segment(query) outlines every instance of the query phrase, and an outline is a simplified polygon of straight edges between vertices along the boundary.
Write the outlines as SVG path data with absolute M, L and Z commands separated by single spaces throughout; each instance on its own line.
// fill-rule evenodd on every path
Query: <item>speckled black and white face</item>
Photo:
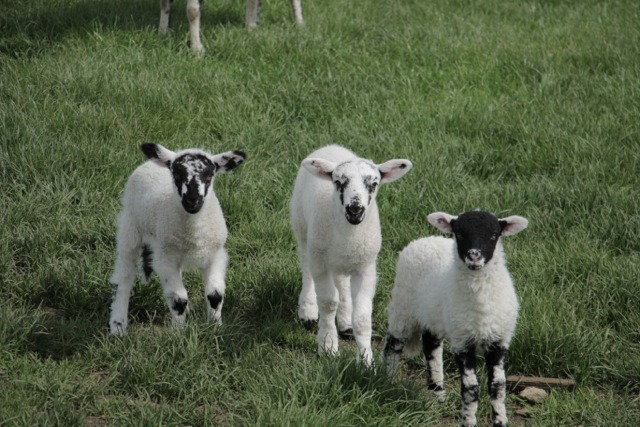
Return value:
M 401 177 L 412 168 L 412 163 L 405 159 L 396 159 L 377 165 L 367 160 L 357 159 L 337 164 L 320 158 L 309 158 L 304 160 L 302 164 L 309 172 L 322 179 L 329 180 L 333 183 L 335 191 L 334 196 L 348 222 L 353 225 L 358 225 L 366 218 L 368 209 L 375 199 L 380 184 L 393 181 Z
M 200 211 L 213 180 L 216 168 L 211 158 L 202 154 L 184 154 L 176 157 L 174 161 L 169 165 L 175 187 L 181 199 L 182 205 L 186 212 L 194 214 Z
M 453 233 L 455 238 L 458 257 L 470 270 L 478 270 L 485 266 L 493 257 L 500 236 L 507 236 L 515 234 L 527 227 L 529 221 L 519 216 L 515 216 L 499 219 L 490 213 L 482 211 L 471 211 L 460 214 L 458 218 L 442 212 L 431 213 L 428 217 L 429 222 L 444 232 Z
M 168 168 L 171 173 L 173 183 L 185 211 L 191 214 L 196 214 L 202 209 L 216 173 L 224 173 L 234 169 L 242 163 L 246 157 L 245 153 L 238 151 L 231 151 L 215 155 L 211 155 L 201 150 L 195 149 L 186 150 L 176 153 L 158 144 L 146 143 L 140 147 L 148 158 L 157 164 Z
M 362 222 L 366 215 L 367 209 L 371 204 L 377 194 L 377 190 L 381 179 L 380 173 L 375 165 L 369 162 L 363 161 L 353 161 L 340 164 L 335 168 L 331 176 L 336 190 L 335 194 L 344 210 L 345 217 L 349 223 L 356 225 Z

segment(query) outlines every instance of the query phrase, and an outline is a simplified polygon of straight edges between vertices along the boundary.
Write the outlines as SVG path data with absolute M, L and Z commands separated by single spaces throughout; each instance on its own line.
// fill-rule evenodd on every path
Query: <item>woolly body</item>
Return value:
M 453 239 L 437 236 L 431 236 L 413 241 L 400 253 L 392 299 L 388 308 L 390 331 L 395 337 L 406 337 L 405 354 L 412 355 L 419 351 L 420 336 L 425 329 L 449 341 L 453 352 L 463 349 L 469 341 L 486 345 L 498 342 L 509 345 L 515 330 L 518 310 L 518 301 L 511 278 L 506 266 L 502 244 L 498 242 L 491 262 L 478 271 L 472 271 L 459 261 Z
M 402 355 L 414 355 L 420 342 L 428 364 L 427 383 L 441 402 L 445 399 L 442 340 L 449 340 L 460 374 L 462 403 L 462 425 L 466 427 L 475 426 L 480 389 L 475 371 L 477 352 L 484 352 L 487 370 L 494 427 L 507 425 L 506 405 L 506 377 L 504 365 L 516 325 L 519 305 L 511 277 L 507 269 L 501 237 L 515 234 L 527 227 L 528 221 L 516 215 L 499 220 L 488 212 L 472 211 L 456 217 L 438 211 L 428 216 L 429 222 L 441 230 L 455 235 L 454 239 L 432 236 L 411 242 L 400 254 L 391 301 L 388 307 L 389 319 L 389 331 L 385 340 L 384 353 L 388 371 L 393 373 Z
M 299 317 L 308 328 L 318 318 L 318 350 L 320 354 L 336 354 L 338 350 L 338 332 L 335 325 L 336 319 L 341 333 L 346 335 L 353 332 L 358 348 L 358 360 L 362 357 L 367 365 L 374 363 L 371 347 L 371 324 L 372 306 L 376 285 L 376 259 L 381 246 L 381 235 L 378 209 L 375 199 L 378 184 L 394 180 L 405 174 L 412 166 L 409 160 L 394 160 L 378 165 L 360 158 L 349 150 L 337 145 L 330 145 L 313 152 L 303 163 L 296 180 L 290 206 L 292 227 L 298 243 L 298 250 L 303 278 L 303 285 L 299 300 Z
M 111 334 L 122 335 L 126 333 L 129 297 L 137 275 L 137 264 L 141 255 L 147 281 L 152 271 L 156 271 L 161 280 L 164 295 L 172 315 L 172 323 L 178 327 L 184 324 L 188 308 L 188 296 L 182 280 L 182 272 L 189 267 L 198 267 L 204 278 L 209 318 L 220 324 L 225 288 L 225 278 L 228 256 L 224 245 L 227 238 L 227 230 L 222 211 L 213 189 L 214 174 L 232 170 L 244 161 L 245 154 L 237 151 L 224 153 L 213 156 L 201 150 L 191 149 L 175 153 L 157 144 L 145 144 L 141 147 L 150 159 L 135 169 L 127 182 L 122 200 L 123 209 L 118 217 L 117 254 L 114 272 L 110 280 L 115 288 L 110 321 Z

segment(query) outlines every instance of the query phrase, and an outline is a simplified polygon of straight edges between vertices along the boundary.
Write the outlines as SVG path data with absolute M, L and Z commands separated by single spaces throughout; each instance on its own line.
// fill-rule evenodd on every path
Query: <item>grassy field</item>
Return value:
M 157 35 L 158 3 L 145 0 L 35 0 L 0 3 L 0 394 L 0 426 L 203 425 L 292 425 L 319 426 L 456 425 L 459 421 L 458 379 L 450 355 L 446 355 L 448 400 L 441 406 L 424 388 L 422 359 L 406 364 L 402 379 L 394 382 L 354 364 L 354 344 L 344 341 L 340 358 L 318 358 L 314 336 L 296 321 L 296 303 L 301 279 L 288 219 L 288 200 L 299 163 L 314 148 L 336 142 L 378 162 L 394 157 L 411 158 L 415 167 L 404 179 L 381 189 L 378 199 L 384 240 L 378 263 L 379 280 L 374 309 L 374 349 L 379 356 L 398 251 L 413 239 L 437 232 L 427 224 L 426 214 L 440 209 L 454 214 L 479 207 L 502 216 L 517 214 L 530 218 L 530 228 L 505 242 L 522 309 L 508 367 L 510 373 L 575 379 L 575 391 L 554 391 L 543 405 L 530 408 L 531 418 L 511 417 L 516 426 L 631 426 L 640 424 L 640 5 L 636 0 L 472 1 L 432 0 L 302 1 L 307 25 L 296 29 L 286 0 L 265 0 L 260 29 L 246 31 L 243 0 L 205 0 L 203 11 L 204 58 L 197 60 L 189 53 L 185 1 L 176 1 L 173 38 Z M 152 140 L 173 149 L 197 146 L 216 152 L 240 148 L 250 156 L 240 170 L 216 180 L 215 189 L 229 224 L 227 294 L 222 328 L 206 325 L 200 275 L 185 274 L 195 312 L 183 333 L 167 326 L 169 315 L 157 279 L 133 289 L 129 335 L 119 340 L 107 335 L 111 287 L 108 282 L 115 254 L 115 219 L 126 177 L 144 158 L 138 146 Z M 482 378 L 481 424 L 490 424 L 488 399 Z M 522 404 L 513 394 L 508 400 L 511 412 Z

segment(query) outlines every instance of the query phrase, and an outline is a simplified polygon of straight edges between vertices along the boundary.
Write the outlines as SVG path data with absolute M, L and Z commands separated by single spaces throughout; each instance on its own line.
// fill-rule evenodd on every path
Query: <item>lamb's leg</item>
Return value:
M 228 255 L 225 247 L 220 247 L 213 256 L 211 262 L 206 266 L 202 270 L 203 279 L 205 284 L 205 297 L 208 303 L 208 321 L 215 321 L 218 325 L 222 324 L 221 314 L 224 301 L 225 289 L 225 279 L 228 260 Z
M 428 330 L 423 333 L 422 338 L 423 349 L 428 367 L 427 374 L 427 388 L 434 390 L 435 393 L 439 402 L 444 402 L 446 397 L 445 393 L 444 384 L 443 357 L 443 349 L 442 340 Z
M 339 293 L 339 304 L 336 317 L 340 337 L 347 339 L 353 337 L 352 314 L 352 298 L 350 286 L 350 277 L 345 275 L 334 275 L 334 281 Z
M 114 288 L 113 299 L 111 307 L 110 323 L 110 334 L 123 336 L 127 331 L 128 317 L 128 311 L 130 295 L 136 279 L 136 261 L 139 255 L 139 248 L 126 250 L 119 247 L 114 272 L 110 280 Z
M 373 367 L 373 355 L 371 346 L 372 324 L 372 309 L 376 286 L 376 265 L 373 263 L 356 273 L 352 274 L 351 279 L 351 288 L 353 303 L 353 311 L 352 318 L 354 335 L 358 349 L 357 360 L 362 359 L 367 367 Z
M 386 367 L 387 374 L 392 378 L 403 356 L 405 341 L 396 337 L 390 332 L 386 335 L 384 343 L 383 356 Z
M 161 281 L 164 295 L 172 315 L 172 326 L 177 327 L 184 327 L 188 310 L 188 294 L 182 280 L 182 273 L 178 267 L 177 263 L 170 262 L 165 259 L 158 257 L 154 261 L 154 268 Z
M 260 22 L 260 15 L 262 3 L 262 0 L 247 0 L 246 11 L 246 25 L 250 28 L 254 28 L 258 26 Z
M 291 4 L 293 11 L 296 23 L 296 24 L 301 25 L 305 24 L 304 23 L 303 17 L 302 15 L 301 0 L 291 0 Z
M 336 313 L 339 302 L 339 297 L 338 292 L 329 274 L 325 272 L 314 273 L 313 277 L 316 287 L 319 317 L 317 338 L 319 354 L 338 355 L 338 335 L 335 321 Z
M 200 33 L 201 0 L 187 0 L 187 15 L 189 23 L 191 44 L 191 48 L 194 53 L 201 55 L 204 53 L 204 48 L 201 42 Z
M 475 346 L 471 345 L 464 350 L 455 353 L 455 359 L 460 373 L 461 383 L 462 409 L 462 426 L 467 427 L 476 426 L 476 414 L 478 405 L 479 393 L 479 386 L 475 370 L 476 366 L 476 361 Z
M 506 399 L 506 376 L 504 366 L 508 352 L 508 349 L 499 343 L 494 343 L 488 350 L 485 357 L 488 374 L 488 380 L 494 427 L 502 426 L 506 426 L 508 422 L 505 403 Z
M 173 0 L 160 0 L 160 8 L 161 10 L 159 28 L 159 33 L 164 34 L 168 34 L 171 26 L 172 8 Z
M 299 318 L 307 330 L 312 330 L 318 319 L 318 309 L 315 285 L 309 266 L 306 243 L 298 241 L 298 250 L 300 263 L 302 274 L 302 289 L 299 296 L 298 307 L 298 314 Z
M 138 260 L 141 255 L 141 243 L 137 232 L 134 226 L 127 220 L 128 216 L 124 211 L 119 218 L 119 225 L 117 233 L 117 252 L 114 270 L 110 280 L 114 288 L 110 319 L 109 321 L 110 329 L 110 333 L 114 335 L 124 335 L 127 330 L 128 318 L 129 298 L 137 276 L 137 264 Z

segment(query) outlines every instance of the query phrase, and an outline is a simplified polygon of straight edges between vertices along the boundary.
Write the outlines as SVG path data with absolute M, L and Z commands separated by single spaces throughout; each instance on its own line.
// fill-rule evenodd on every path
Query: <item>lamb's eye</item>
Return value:
M 490 239 L 490 240 L 494 241 L 497 240 L 497 235 L 495 234 L 493 234 Z
M 372 185 L 371 183 L 369 189 L 372 194 L 376 189 L 378 185 L 378 183 L 377 182 L 373 182 Z
M 460 233 L 455 233 L 456 238 L 460 240 L 464 239 L 463 238 L 463 235 Z

